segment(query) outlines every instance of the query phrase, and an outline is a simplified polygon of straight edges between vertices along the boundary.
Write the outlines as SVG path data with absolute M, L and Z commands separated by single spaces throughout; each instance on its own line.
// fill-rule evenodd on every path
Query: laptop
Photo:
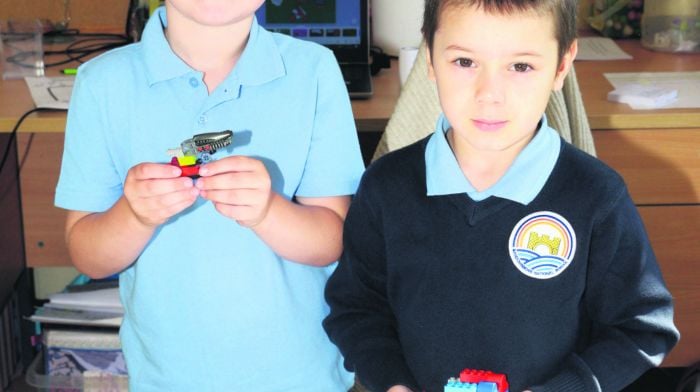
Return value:
M 373 93 L 371 76 L 369 42 L 369 19 L 368 0 L 266 0 L 256 13 L 258 23 L 270 31 L 286 34 L 300 39 L 312 41 L 325 46 L 333 51 L 342 71 L 349 94 L 351 98 L 369 98 Z

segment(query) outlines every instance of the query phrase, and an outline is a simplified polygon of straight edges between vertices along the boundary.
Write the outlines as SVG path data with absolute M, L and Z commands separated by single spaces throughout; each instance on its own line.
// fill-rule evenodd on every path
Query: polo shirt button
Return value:
M 198 123 L 201 124 L 205 124 L 206 122 L 206 116 L 200 116 L 198 120 Z
M 189 84 L 193 87 L 197 87 L 199 85 L 199 81 L 196 78 L 192 77 L 191 79 L 190 77 Z

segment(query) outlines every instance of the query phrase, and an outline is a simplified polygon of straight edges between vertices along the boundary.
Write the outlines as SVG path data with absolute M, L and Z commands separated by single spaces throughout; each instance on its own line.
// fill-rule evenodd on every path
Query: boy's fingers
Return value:
M 182 178 L 176 177 L 177 178 L 155 179 L 144 180 L 140 183 L 143 185 L 138 188 L 137 193 L 142 197 L 159 197 L 163 195 L 184 190 L 189 188 L 193 188 L 194 184 L 192 179 L 186 177 Z
M 220 190 L 206 191 L 202 196 L 207 199 L 217 203 L 222 203 L 232 205 L 237 205 L 241 206 L 245 205 L 250 206 L 255 205 L 260 198 L 259 196 L 259 192 L 247 189 L 238 189 L 236 190 Z
M 202 177 L 196 180 L 196 187 L 203 190 L 217 190 L 240 189 L 255 189 L 264 188 L 268 182 L 270 181 L 254 172 L 227 172 L 214 176 Z
M 196 201 L 199 192 L 194 188 L 192 188 L 157 196 L 139 199 L 135 204 L 131 205 L 132 209 L 142 222 L 159 225 L 169 218 L 191 205 Z
M 149 163 L 141 163 L 131 168 L 130 170 L 135 179 L 141 180 L 152 179 L 174 178 L 180 176 L 181 170 L 180 168 L 169 164 Z
M 230 156 L 203 165 L 200 167 L 199 174 L 204 177 L 211 176 L 227 172 L 242 172 L 257 171 L 264 167 L 261 161 L 257 159 L 245 156 Z
M 161 196 L 148 199 L 146 201 L 149 205 L 147 208 L 154 210 L 162 210 L 179 212 L 178 206 L 185 204 L 190 205 L 196 200 L 198 193 L 195 189 L 183 190 L 166 194 Z

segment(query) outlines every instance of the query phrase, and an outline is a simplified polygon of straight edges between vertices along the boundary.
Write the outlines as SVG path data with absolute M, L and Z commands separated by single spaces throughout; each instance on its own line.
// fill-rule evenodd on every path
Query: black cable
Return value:
M 122 35 L 112 34 L 78 34 L 79 37 L 85 36 L 90 38 L 81 39 L 74 41 L 61 51 L 53 51 L 45 52 L 45 56 L 58 55 L 64 55 L 68 57 L 66 60 L 45 64 L 45 68 L 66 64 L 75 61 L 82 63 L 82 59 L 93 54 L 126 45 L 130 42 L 128 38 Z
M 24 113 L 18 120 L 11 132 L 0 163 L 0 174 L 4 170 L 6 162 L 10 154 L 10 150 L 13 144 L 19 129 L 24 120 L 31 114 L 37 112 L 45 112 L 60 111 L 64 111 L 64 109 L 34 108 Z
M 66 55 L 68 58 L 64 60 L 59 61 L 50 63 L 45 63 L 45 68 L 61 65 L 67 64 L 72 62 L 76 62 L 83 63 L 83 58 L 84 58 L 96 53 L 123 46 L 126 42 L 116 42 L 113 43 L 98 45 L 91 47 L 76 49 L 67 50 L 60 54 Z M 84 40 L 82 41 L 77 41 L 73 44 L 82 43 L 89 40 Z
M 18 170 L 20 172 L 21 172 L 28 157 L 35 137 L 36 133 L 32 132 L 33 133 L 30 133 L 28 141 L 22 157 L 19 159 Z
M 395 56 L 387 55 L 382 49 L 376 46 L 370 46 L 370 52 L 372 59 L 370 66 L 371 70 L 371 75 L 375 75 L 379 73 L 382 69 L 391 67 L 391 58 L 398 58 Z
M 65 49 L 58 51 L 44 51 L 44 57 L 59 55 L 66 56 L 66 59 L 54 62 L 45 62 L 44 68 L 52 67 L 67 64 L 75 61 L 82 63 L 84 58 L 100 52 L 119 47 L 127 44 L 131 41 L 126 37 L 121 35 L 91 34 L 83 34 L 77 33 L 74 37 L 80 37 L 84 36 L 89 38 L 77 40 L 68 45 Z M 25 67 L 34 68 L 35 64 L 25 64 L 23 61 L 35 55 L 36 53 L 25 51 L 16 53 L 6 58 L 6 61 L 21 67 Z M 67 36 L 73 36 L 72 34 Z
M 41 33 L 46 39 L 46 41 L 64 38 L 75 40 L 64 49 L 60 50 L 48 50 L 43 52 L 44 57 L 59 55 L 67 56 L 66 60 L 51 62 L 45 61 L 44 68 L 67 64 L 73 61 L 83 62 L 82 59 L 93 54 L 125 45 L 133 41 L 128 34 L 130 30 L 125 30 L 125 34 L 103 33 L 83 33 L 76 29 L 57 29 Z M 7 46 L 15 51 L 12 56 L 6 57 L 6 61 L 20 67 L 35 68 L 36 64 L 25 62 L 29 59 L 36 57 L 37 53 L 32 51 L 20 50 L 19 47 L 14 47 L 14 43 L 33 38 L 31 34 L 8 31 L 3 41 Z M 127 21 L 126 29 L 132 25 Z

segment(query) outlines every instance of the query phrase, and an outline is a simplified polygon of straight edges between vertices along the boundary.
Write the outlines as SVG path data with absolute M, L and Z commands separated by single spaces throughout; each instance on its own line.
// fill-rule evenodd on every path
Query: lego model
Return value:
M 508 392 L 508 383 L 505 375 L 483 370 L 465 369 L 460 372 L 459 378 L 450 378 L 444 388 L 444 392 Z
M 182 142 L 178 148 L 168 150 L 168 154 L 172 157 L 170 163 L 182 169 L 181 177 L 188 177 L 195 178 L 199 177 L 199 169 L 201 164 L 209 162 L 214 158 L 210 157 L 219 149 L 226 147 L 232 143 L 233 133 L 229 130 L 218 132 L 214 132 L 198 134 Z

